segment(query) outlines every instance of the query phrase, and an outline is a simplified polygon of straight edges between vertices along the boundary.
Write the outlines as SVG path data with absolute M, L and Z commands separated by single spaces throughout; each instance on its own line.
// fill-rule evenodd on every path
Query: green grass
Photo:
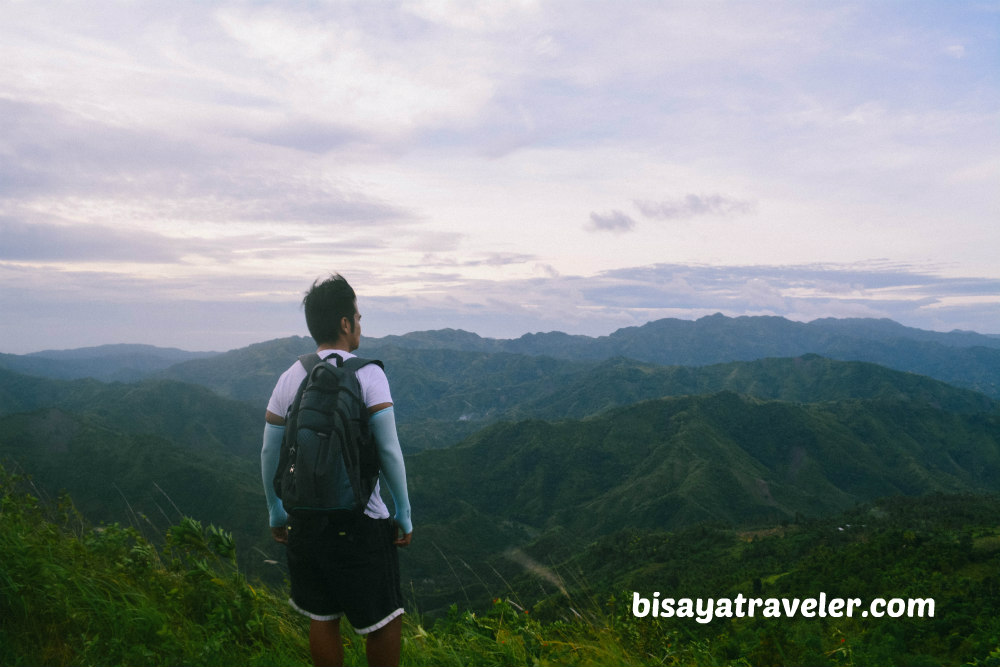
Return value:
M 12 667 L 19 665 L 85 665 L 222 664 L 263 665 L 288 663 L 288 657 L 307 651 L 302 622 L 277 595 L 267 589 L 251 585 L 235 566 L 235 549 L 230 535 L 187 518 L 168 532 L 162 553 L 133 529 L 115 525 L 94 528 L 87 525 L 65 497 L 56 507 L 46 507 L 19 489 L 24 481 L 0 471 L 0 664 Z
M 308 621 L 291 610 L 283 594 L 250 582 L 236 567 L 235 544 L 227 532 L 186 518 L 166 532 L 163 549 L 157 549 L 134 528 L 117 525 L 89 527 L 65 496 L 56 506 L 46 506 L 24 490 L 31 482 L 0 470 L 0 663 L 6 667 L 27 665 L 308 665 Z M 497 599 L 489 610 L 479 614 L 455 608 L 428 628 L 417 614 L 404 615 L 403 663 L 411 665 L 636 664 L 637 656 L 628 654 L 608 628 L 580 623 L 541 623 L 511 601 Z M 364 664 L 364 641 L 349 631 L 344 632 L 348 664 Z

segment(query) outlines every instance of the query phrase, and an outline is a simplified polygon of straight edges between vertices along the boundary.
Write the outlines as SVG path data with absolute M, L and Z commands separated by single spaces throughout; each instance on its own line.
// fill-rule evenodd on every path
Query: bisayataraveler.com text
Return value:
M 802 617 L 806 618 L 845 617 L 849 618 L 859 616 L 865 618 L 934 617 L 934 598 L 876 598 L 866 605 L 860 598 L 829 597 L 821 592 L 817 597 L 801 598 L 767 598 L 749 597 L 739 594 L 734 598 L 682 598 L 660 597 L 659 591 L 646 598 L 634 591 L 632 603 L 632 614 L 638 618 L 692 618 L 701 623 L 708 623 L 717 618 L 741 618 L 745 617 L 784 618 Z

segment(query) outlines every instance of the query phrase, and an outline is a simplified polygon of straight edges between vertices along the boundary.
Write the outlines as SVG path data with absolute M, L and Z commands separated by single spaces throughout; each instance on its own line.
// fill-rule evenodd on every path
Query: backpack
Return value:
M 306 514 L 363 513 L 377 483 L 379 472 L 378 453 L 368 422 L 369 412 L 363 401 L 357 371 L 364 366 L 374 363 L 382 367 L 382 362 L 354 357 L 344 361 L 337 353 L 324 360 L 314 353 L 299 358 L 307 373 L 286 416 L 285 432 L 273 486 L 289 515 Z

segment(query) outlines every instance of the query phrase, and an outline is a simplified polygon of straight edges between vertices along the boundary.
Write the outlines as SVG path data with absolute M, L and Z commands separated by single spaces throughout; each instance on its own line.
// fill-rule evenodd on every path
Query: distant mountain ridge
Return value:
M 207 351 L 195 352 L 174 348 L 166 348 L 143 344 L 107 344 L 98 346 L 56 350 L 45 350 L 27 354 L 22 356 L 67 360 L 92 359 L 106 359 L 122 357 L 147 357 L 161 359 L 175 363 L 194 358 L 199 358 L 216 355 L 217 351 Z
M 921 374 L 1000 399 L 1000 336 L 963 331 L 944 333 L 911 328 L 887 319 L 819 319 L 805 324 L 774 316 L 730 317 L 717 314 L 696 320 L 662 319 L 639 326 L 622 328 L 607 336 L 593 337 L 555 332 L 526 334 L 516 339 L 495 339 L 456 329 L 443 329 L 364 339 L 359 354 L 378 357 L 387 349 L 450 350 L 461 352 L 502 353 L 549 357 L 573 361 L 599 361 L 620 357 L 666 366 L 698 366 L 775 357 L 796 357 L 812 353 L 842 361 L 866 361 L 899 370 Z M 194 352 L 130 345 L 41 352 L 30 355 L 0 355 L 0 367 L 27 374 L 67 379 L 91 377 L 103 380 L 133 381 L 154 375 L 211 386 L 225 396 L 249 400 L 271 390 L 267 385 L 297 356 L 313 349 L 312 339 L 297 336 L 260 343 L 222 353 Z
M 694 339 L 711 332 L 749 335 L 747 346 L 767 353 L 758 356 L 796 356 L 787 354 L 776 354 L 781 348 L 767 348 L 767 340 L 758 336 L 762 333 L 772 333 L 770 341 L 773 345 L 776 337 L 788 344 L 799 345 L 829 344 L 829 336 L 839 336 L 884 342 L 899 339 L 936 343 L 950 347 L 984 347 L 1000 349 L 1000 334 L 984 334 L 966 331 L 938 332 L 908 327 L 888 319 L 860 318 L 823 318 L 804 323 L 775 316 L 744 316 L 732 318 L 718 313 L 695 320 L 668 318 L 651 321 L 643 325 L 621 328 L 606 336 L 593 337 L 560 332 L 528 333 L 516 339 L 485 338 L 467 331 L 452 329 L 422 331 L 367 340 L 381 344 L 412 348 L 444 348 L 471 351 L 506 352 L 576 358 L 597 351 L 598 356 L 630 356 L 620 346 L 635 346 L 652 338 L 662 342 L 661 335 L 670 334 L 669 341 L 684 341 L 685 347 Z M 802 353 L 819 351 L 805 349 Z
M 215 356 L 217 352 L 191 352 L 173 348 L 161 348 L 149 345 L 127 344 L 112 344 L 101 346 L 62 350 L 48 350 L 22 355 L 0 354 L 0 367 L 20 373 L 59 379 L 92 378 L 105 381 L 136 381 L 181 362 Z
M 580 417 L 643 400 L 665 396 L 712 393 L 724 389 L 764 398 L 804 402 L 858 398 L 884 398 L 905 396 L 964 412 L 993 410 L 996 403 L 984 394 L 911 373 L 906 373 L 867 362 L 834 361 L 814 355 L 724 363 L 698 367 L 666 366 L 619 357 L 602 360 L 573 360 L 505 352 L 466 351 L 432 347 L 406 348 L 384 345 L 382 339 L 364 341 L 358 353 L 383 360 L 389 376 L 404 444 L 414 450 L 454 444 L 492 421 L 508 419 Z M 162 377 L 208 386 L 223 396 L 252 403 L 262 411 L 278 376 L 297 356 L 313 349 L 311 340 L 295 337 L 259 344 L 209 359 L 187 362 L 163 371 Z
M 572 336 L 561 332 L 528 334 L 513 340 L 486 339 L 460 331 L 421 332 L 366 341 L 373 348 L 388 344 L 419 349 L 460 347 L 456 349 L 549 356 L 571 360 L 601 360 L 619 356 L 662 365 L 699 366 L 732 361 L 745 361 L 773 357 L 794 357 L 812 353 L 838 360 L 871 362 L 896 369 L 925 375 L 1000 398 L 1000 336 L 960 331 L 941 333 L 906 327 L 890 320 L 828 318 L 802 323 L 779 317 L 761 316 L 732 318 L 718 314 L 694 320 L 661 319 L 636 327 L 623 328 L 603 337 Z
M 610 335 L 595 338 L 558 332 L 529 334 L 516 339 L 492 339 L 456 329 L 416 332 L 405 335 L 363 339 L 359 356 L 400 359 L 400 350 L 441 351 L 466 360 L 473 353 L 520 355 L 586 363 L 594 363 L 620 357 L 662 366 L 705 366 L 729 362 L 792 357 L 814 354 L 840 361 L 862 361 L 933 378 L 1000 399 L 1000 337 L 966 332 L 938 333 L 909 328 L 888 320 L 818 320 L 805 324 L 777 317 L 729 317 L 714 315 L 694 321 L 665 319 L 619 330 Z M 294 337 L 257 344 L 210 358 L 184 362 L 162 371 L 163 377 L 206 384 L 227 396 L 250 401 L 269 394 L 275 379 L 298 355 L 311 351 L 314 345 L 310 338 Z

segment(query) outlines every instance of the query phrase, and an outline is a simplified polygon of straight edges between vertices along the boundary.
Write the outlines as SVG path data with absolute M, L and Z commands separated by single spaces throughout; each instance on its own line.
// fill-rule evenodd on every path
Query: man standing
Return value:
M 310 647 L 314 666 L 342 666 L 344 658 L 339 619 L 345 615 L 357 633 L 365 635 L 368 665 L 399 665 L 402 605 L 397 548 L 408 546 L 413 536 L 405 472 L 388 381 L 383 370 L 376 364 L 367 364 L 356 372 L 378 449 L 381 477 L 387 483 L 396 509 L 395 519 L 390 518 L 377 483 L 362 517 L 352 522 L 323 516 L 289 519 L 272 486 L 284 433 L 285 416 L 307 372 L 297 360 L 278 380 L 268 404 L 261 456 L 262 478 L 268 505 L 270 526 L 274 540 L 287 545 L 292 607 L 310 618 Z M 318 346 L 317 353 L 323 359 L 336 354 L 346 361 L 360 345 L 361 327 L 355 292 L 343 277 L 335 275 L 324 281 L 314 283 L 303 302 L 308 330 Z

